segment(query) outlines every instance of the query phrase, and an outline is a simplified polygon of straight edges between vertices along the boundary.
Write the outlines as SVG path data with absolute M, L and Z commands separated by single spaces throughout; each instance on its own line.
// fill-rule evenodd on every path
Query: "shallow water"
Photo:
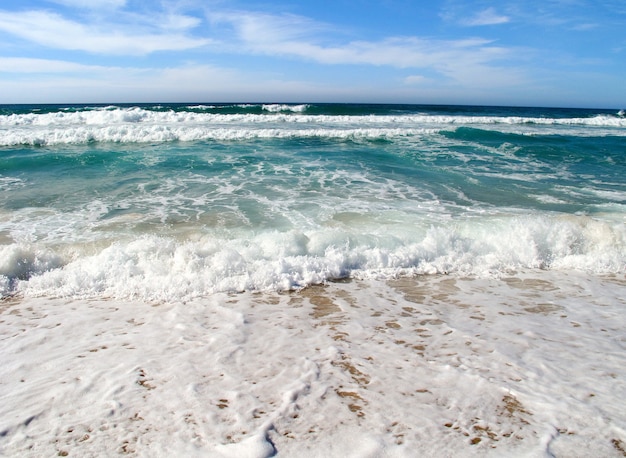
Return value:
M 533 268 L 584 271 L 592 274 L 623 273 L 626 259 L 625 118 L 609 111 L 524 108 L 448 107 L 376 105 L 247 105 L 191 106 L 23 107 L 7 106 L 0 115 L 0 285 L 0 295 L 20 294 L 41 296 L 143 298 L 147 300 L 189 300 L 217 292 L 287 290 L 339 278 L 382 278 L 429 273 L 453 273 L 496 278 L 512 270 Z
M 143 302 L 30 299 L 5 302 L 1 315 L 2 342 L 0 451 L 8 455 L 33 456 L 64 454 L 87 456 L 118 453 L 142 456 L 313 456 L 551 456 L 623 456 L 626 440 L 626 421 L 620 401 L 625 395 L 625 277 L 596 278 L 574 273 L 529 272 L 497 280 L 431 276 L 382 281 L 352 281 L 310 287 L 298 292 L 219 294 L 185 303 L 148 304 Z

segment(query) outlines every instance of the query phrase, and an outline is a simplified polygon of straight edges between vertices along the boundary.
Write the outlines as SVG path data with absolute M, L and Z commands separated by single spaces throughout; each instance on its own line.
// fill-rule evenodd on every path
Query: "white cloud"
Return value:
M 220 19 L 231 23 L 237 34 L 237 42 L 233 43 L 232 49 L 242 51 L 278 56 L 290 55 L 326 64 L 355 64 L 386 65 L 400 68 L 436 66 L 448 60 L 461 58 L 465 61 L 487 61 L 505 57 L 506 51 L 502 48 L 490 47 L 491 41 L 479 38 L 452 40 L 434 40 L 415 37 L 393 37 L 378 41 L 355 41 L 343 44 L 325 45 L 314 39 L 316 30 L 309 30 L 306 25 L 312 25 L 305 18 L 278 16 L 233 13 L 229 15 L 221 15 Z M 313 24 L 317 30 L 321 25 Z
M 328 100 L 329 94 L 334 98 L 358 95 L 358 90 L 353 83 L 350 87 L 334 86 L 320 83 L 278 78 L 274 76 L 202 64 L 190 63 L 178 67 L 158 68 L 108 67 L 89 66 L 55 60 L 0 58 L 0 65 L 17 65 L 16 71 L 21 71 L 25 76 L 19 79 L 0 71 L 0 99 L 7 103 L 109 103 L 125 101 L 130 102 L 212 102 L 286 101 L 319 100 Z
M 177 33 L 162 32 L 161 30 L 151 31 L 136 31 L 130 32 L 111 24 L 87 25 L 66 19 L 57 14 L 45 11 L 6 12 L 0 11 L 0 29 L 23 39 L 48 47 L 66 50 L 77 50 L 98 53 L 124 55 L 143 55 L 158 51 L 177 51 L 195 48 L 208 44 L 211 40 L 193 38 Z M 194 26 L 196 23 L 190 20 L 182 21 L 180 16 L 173 19 L 178 28 Z
M 283 14 L 279 15 L 246 11 L 211 11 L 208 18 L 214 23 L 226 23 L 232 26 L 240 36 L 250 41 L 271 42 L 278 40 L 289 40 L 302 39 L 306 37 L 310 38 L 324 32 L 332 30 L 331 26 L 310 19 L 306 17 L 292 14 Z
M 486 9 L 477 13 L 477 14 L 470 18 L 465 19 L 461 21 L 462 24 L 468 26 L 481 26 L 503 24 L 509 22 L 510 18 L 506 16 L 498 14 L 492 6 Z
M 576 25 L 571 28 L 571 30 L 578 31 L 586 31 L 598 29 L 600 25 L 596 23 L 586 23 L 582 24 Z
M 479 38 L 447 40 L 426 39 L 413 36 L 388 38 L 375 41 L 340 41 L 341 33 L 335 27 L 300 16 L 234 11 L 217 13 L 213 12 L 207 17 L 215 28 L 210 32 L 221 37 L 219 49 L 214 45 L 211 50 L 226 54 L 249 54 L 302 60 L 329 65 L 359 65 L 413 69 L 407 78 L 394 78 L 404 90 L 426 91 L 434 85 L 439 88 L 472 88 L 487 91 L 497 87 L 511 87 L 524 84 L 526 75 L 518 69 L 508 68 L 504 64 L 519 60 L 519 51 L 494 45 L 493 41 Z M 371 83 L 365 73 L 354 80 L 353 88 L 331 83 L 332 79 L 313 82 L 301 81 L 299 76 L 286 76 L 280 72 L 280 66 L 267 66 L 275 74 L 262 76 L 248 69 L 240 71 L 198 64 L 179 65 L 173 61 L 168 68 L 147 69 L 91 66 L 65 61 L 19 58 L 0 58 L 1 74 L 10 72 L 27 74 L 32 87 L 48 87 L 50 92 L 59 95 L 73 85 L 87 94 L 94 90 L 104 99 L 154 99 L 156 93 L 163 100 L 181 100 L 202 99 L 241 100 L 265 94 L 295 94 L 292 99 L 300 94 L 344 94 L 361 84 L 361 89 Z M 215 44 L 210 38 L 196 38 L 188 36 L 187 31 L 200 25 L 200 19 L 192 16 L 159 12 L 154 14 L 152 24 L 146 15 L 117 12 L 121 20 L 89 24 L 77 22 L 47 11 L 30 11 L 11 13 L 0 11 L 0 29 L 43 46 L 60 49 L 124 55 L 141 55 L 164 50 L 182 50 Z M 344 70 L 324 68 L 328 75 Z M 418 73 L 428 74 L 433 79 L 423 77 Z
M 73 7 L 88 9 L 98 9 L 113 8 L 115 9 L 123 7 L 126 5 L 126 0 L 48 0 L 54 3 L 63 5 Z
M 498 67 L 498 62 L 519 56 L 513 50 L 493 45 L 492 41 L 478 38 L 450 40 L 438 40 L 413 37 L 392 37 L 378 41 L 356 41 L 340 44 L 322 44 L 320 39 L 316 39 L 318 30 L 322 29 L 324 25 L 310 22 L 305 18 L 246 13 L 233 13 L 219 15 L 219 21 L 228 22 L 235 32 L 230 50 L 234 52 L 259 54 L 277 57 L 292 57 L 330 65 L 366 65 L 429 69 L 443 75 L 451 81 L 476 87 L 485 84 L 507 85 L 509 81 L 520 81 L 520 73 L 515 70 L 509 72 L 504 68 Z M 327 36 L 323 41 L 330 41 Z
M 160 23 L 160 27 L 165 30 L 188 30 L 196 27 L 200 25 L 201 21 L 200 19 L 195 17 L 185 15 L 171 14 L 165 16 L 156 18 L 152 18 Z
M 404 78 L 404 83 L 408 85 L 420 85 L 430 80 L 422 75 L 411 75 Z
M 0 73 L 73 73 L 98 72 L 108 68 L 101 66 L 92 66 L 80 64 L 73 62 L 57 60 L 30 58 L 6 57 L 0 57 Z

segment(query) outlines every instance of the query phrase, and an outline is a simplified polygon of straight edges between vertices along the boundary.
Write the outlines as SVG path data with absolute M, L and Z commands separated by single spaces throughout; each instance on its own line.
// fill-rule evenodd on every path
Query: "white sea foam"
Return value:
M 602 115 L 586 118 L 539 118 L 525 117 L 426 115 L 365 115 L 361 116 L 341 115 L 314 115 L 281 113 L 285 111 L 300 113 L 306 110 L 307 105 L 292 106 L 282 105 L 263 105 L 264 109 L 272 114 L 261 115 L 257 114 L 222 114 L 182 111 L 158 111 L 146 110 L 139 107 L 104 109 L 89 111 L 57 112 L 41 114 L 30 113 L 26 114 L 14 114 L 0 116 L 0 126 L 41 125 L 53 125 L 114 124 L 119 122 L 134 123 L 140 122 L 161 124 L 188 122 L 193 123 L 262 123 L 271 122 L 292 123 L 316 123 L 342 125 L 400 124 L 471 125 L 507 124 L 514 125 L 541 125 L 626 127 L 626 120 L 621 117 Z
M 568 135 L 625 135 L 626 120 L 622 117 L 600 115 L 592 118 L 536 118 L 484 116 L 429 116 L 425 115 L 351 116 L 305 115 L 306 105 L 289 106 L 269 105 L 263 108 L 271 114 L 220 114 L 191 111 L 150 111 L 138 107 L 99 109 L 87 111 L 17 114 L 0 116 L 0 128 L 3 133 L 0 144 L 5 146 L 18 145 L 81 143 L 92 141 L 103 142 L 147 142 L 180 140 L 225 139 L 313 136 L 336 138 L 356 136 L 368 138 L 418 135 L 422 133 L 454 129 L 459 126 L 475 126 L 483 128 L 512 128 L 511 132 L 524 134 L 559 133 L 545 128 L 554 127 L 569 127 Z M 284 128 L 290 125 L 298 125 L 297 129 Z
M 190 302 L 177 301 L 158 305 L 136 301 L 28 299 L 1 302 L 0 377 L 0 451 L 8 456 L 109 456 L 119 454 L 156 457 L 182 456 L 241 457 L 380 457 L 448 456 L 459 457 L 620 456 L 626 446 L 626 418 L 621 400 L 626 396 L 624 278 L 598 278 L 566 272 L 520 272 L 500 280 L 459 278 L 447 276 L 332 284 L 288 294 L 220 294 Z
M 145 126 L 131 125 L 99 127 L 84 127 L 57 129 L 39 129 L 35 130 L 19 129 L 13 129 L 0 138 L 0 146 L 80 144 L 95 142 L 142 143 L 178 141 L 218 140 L 222 141 L 281 138 L 285 139 L 298 138 L 361 139 L 381 139 L 423 135 L 436 132 L 431 129 L 367 128 L 345 129 L 305 129 L 259 128 L 255 129 L 191 126 Z
M 392 457 L 435 456 L 618 456 L 626 450 L 625 384 L 626 231 L 619 138 L 575 141 L 575 135 L 624 135 L 624 128 L 584 124 L 545 124 L 481 117 L 404 115 L 327 117 L 276 108 L 271 113 L 258 104 L 236 109 L 245 114 L 220 116 L 213 107 L 193 108 L 194 113 L 103 107 L 11 118 L 15 125 L 0 125 L 0 138 L 27 144 L 63 144 L 94 142 L 154 142 L 149 145 L 98 145 L 50 148 L 0 148 L 3 169 L 0 187 L 0 456 L 180 456 L 253 457 L 386 456 Z M 246 141 L 223 143 L 158 144 L 174 140 L 282 138 L 316 139 L 312 141 Z M 559 138 L 522 139 L 506 133 L 563 135 Z M 317 137 L 350 141 L 322 142 Z
M 16 282 L 47 271 L 60 268 L 63 262 L 59 256 L 51 251 L 28 245 L 20 244 L 11 244 L 9 245 L 0 245 L 0 296 L 3 297 L 12 293 Z
M 306 111 L 309 105 L 305 104 L 294 105 L 278 104 L 265 104 L 261 106 L 263 110 L 274 113 L 277 112 L 288 112 L 301 113 Z
M 0 191 L 6 191 L 20 187 L 23 187 L 26 183 L 20 178 L 4 176 L 0 175 Z
M 185 108 L 190 109 L 210 110 L 215 109 L 226 108 L 226 106 L 206 105 L 198 104 L 200 105 L 190 105 Z
M 546 195 L 529 195 L 529 197 L 531 197 L 535 199 L 540 202 L 548 204 L 566 204 L 569 202 L 568 201 L 558 198 L 554 196 Z
M 178 239 L 168 236 L 145 235 L 130 241 L 121 240 L 95 252 L 79 252 L 75 244 L 56 253 L 43 250 L 35 245 L 4 245 L 0 273 L 4 278 L 4 294 L 17 291 L 30 295 L 136 298 L 164 301 L 201 297 L 218 292 L 288 290 L 343 277 L 368 278 L 392 278 L 403 275 L 449 273 L 482 277 L 497 277 L 516 270 L 532 268 L 583 271 L 595 274 L 624 273 L 626 268 L 626 231 L 623 224 L 603 222 L 584 217 L 537 217 L 491 218 L 483 217 L 480 224 L 460 223 L 452 226 L 405 230 L 387 226 L 384 233 L 366 233 L 360 220 L 344 220 L 341 225 L 327 230 L 278 232 L 251 234 L 234 239 L 197 235 L 192 238 Z M 348 224 L 355 224 L 361 232 L 350 232 Z

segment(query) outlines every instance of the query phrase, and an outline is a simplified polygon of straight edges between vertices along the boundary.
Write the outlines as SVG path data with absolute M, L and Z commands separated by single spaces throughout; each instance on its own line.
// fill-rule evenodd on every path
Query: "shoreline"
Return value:
M 386 281 L 339 281 L 291 292 L 220 294 L 186 303 L 151 304 L 112 300 L 20 299 L 0 308 L 2 368 L 0 374 L 0 454 L 30 456 L 95 456 L 120 453 L 132 456 L 201 455 L 224 456 L 412 456 L 418 449 L 423 456 L 626 456 L 626 417 L 615 401 L 626 395 L 619 381 L 625 375 L 623 298 L 626 283 L 623 279 L 590 277 L 580 273 L 530 272 L 499 280 L 471 279 L 449 276 L 429 276 Z

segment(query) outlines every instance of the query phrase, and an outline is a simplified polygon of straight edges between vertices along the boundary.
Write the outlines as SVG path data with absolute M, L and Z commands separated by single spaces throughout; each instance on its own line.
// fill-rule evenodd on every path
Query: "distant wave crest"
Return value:
M 308 105 L 261 105 L 262 112 L 220 113 L 213 110 L 213 106 L 193 105 L 183 110 L 131 107 L 98 107 L 79 110 L 61 110 L 44 113 L 35 112 L 16 114 L 0 115 L 0 145 L 46 145 L 97 142 L 145 142 L 211 140 L 229 140 L 255 138 L 325 137 L 332 138 L 384 138 L 413 135 L 468 126 L 493 130 L 503 129 L 520 134 L 556 134 L 555 130 L 567 128 L 567 135 L 626 135 L 626 117 L 613 115 L 600 115 L 584 118 L 555 118 L 500 116 L 429 115 L 425 114 L 375 115 L 323 115 L 307 114 Z
M 133 127 L 117 127 L 57 129 L 50 129 L 33 132 L 18 131 L 7 134 L 0 139 L 0 146 L 14 146 L 19 145 L 46 146 L 66 144 L 82 144 L 106 142 L 125 143 L 145 143 L 179 141 L 197 141 L 206 140 L 229 141 L 259 139 L 321 138 L 343 140 L 379 140 L 410 136 L 429 134 L 437 131 L 430 129 L 357 128 L 352 129 L 233 129 L 202 127 L 139 126 L 138 126 Z
M 309 105 L 305 104 L 296 105 L 276 104 L 264 104 L 262 106 L 263 110 L 274 113 L 279 112 L 290 112 L 301 113 L 306 111 Z

